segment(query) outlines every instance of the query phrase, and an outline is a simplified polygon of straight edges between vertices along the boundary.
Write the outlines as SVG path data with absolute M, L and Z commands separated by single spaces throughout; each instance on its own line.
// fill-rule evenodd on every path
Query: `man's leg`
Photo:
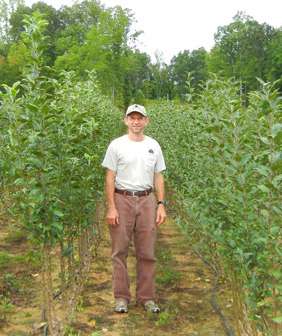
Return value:
M 128 303 L 131 298 L 130 288 L 127 270 L 127 263 L 128 249 L 130 244 L 135 223 L 134 212 L 132 197 L 115 194 L 115 201 L 116 205 L 119 215 L 119 220 L 120 224 L 115 227 L 110 226 L 110 231 L 112 243 L 112 252 L 111 256 L 113 263 L 113 289 L 115 301 L 124 301 Z
M 154 256 L 154 247 L 157 235 L 156 216 L 156 211 L 157 207 L 155 197 L 152 193 L 147 196 L 138 198 L 139 207 L 136 218 L 135 235 L 135 246 L 137 263 L 136 266 L 137 275 L 136 288 L 136 302 L 143 305 L 146 301 L 153 300 L 155 295 L 155 272 L 157 261 Z

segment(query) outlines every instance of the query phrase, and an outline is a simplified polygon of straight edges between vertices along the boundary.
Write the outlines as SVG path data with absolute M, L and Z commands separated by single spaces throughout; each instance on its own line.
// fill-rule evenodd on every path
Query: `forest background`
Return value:
M 24 31 L 23 14 L 29 15 L 37 10 L 41 13 L 45 14 L 49 24 L 45 32 L 47 37 L 48 49 L 44 52 L 43 65 L 54 69 L 72 71 L 82 80 L 87 79 L 87 71 L 95 70 L 96 77 L 99 82 L 102 93 L 110 97 L 118 108 L 124 108 L 133 101 L 138 101 L 145 104 L 147 100 L 157 100 L 161 99 L 179 101 L 189 100 L 187 93 L 187 73 L 193 73 L 192 78 L 188 85 L 196 91 L 201 91 L 201 82 L 207 80 L 209 73 L 221 73 L 224 78 L 232 78 L 241 82 L 242 96 L 246 97 L 249 92 L 258 88 L 257 76 L 268 83 L 281 78 L 282 72 L 282 28 L 276 29 L 266 23 L 260 24 L 252 17 L 243 12 L 234 13 L 233 23 L 218 28 L 214 35 L 214 46 L 208 53 L 203 47 L 196 50 L 184 50 L 173 57 L 168 65 L 164 62 L 161 53 L 155 53 L 155 63 L 148 54 L 138 49 L 138 39 L 143 31 L 131 31 L 135 19 L 134 15 L 130 9 L 124 9 L 120 6 L 106 8 L 100 1 L 94 0 L 86 1 L 69 6 L 63 6 L 57 10 L 40 0 L 29 8 L 23 0 L 0 0 L 0 32 L 1 36 L 0 45 L 0 83 L 11 85 L 20 79 L 28 56 L 26 48 L 23 43 L 22 35 Z M 186 32 L 181 32 L 184 39 Z

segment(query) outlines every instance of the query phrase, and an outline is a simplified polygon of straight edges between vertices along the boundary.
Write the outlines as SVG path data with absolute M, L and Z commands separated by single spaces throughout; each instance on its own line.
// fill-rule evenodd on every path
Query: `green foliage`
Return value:
M 62 33 L 63 37 L 58 39 L 57 44 L 59 48 L 65 48 L 65 52 L 56 59 L 56 70 L 73 70 L 83 78 L 85 71 L 95 69 L 97 78 L 101 84 L 101 88 L 104 93 L 115 98 L 115 101 L 118 106 L 124 107 L 129 103 L 128 94 L 131 90 L 127 73 L 130 62 L 128 55 L 131 55 L 129 45 L 128 47 L 129 40 L 135 40 L 139 34 L 133 36 L 129 35 L 130 30 L 133 20 L 129 10 L 123 10 L 120 6 L 104 9 L 97 4 L 94 11 L 90 14 L 95 14 L 95 21 L 88 27 L 79 26 L 78 29 L 81 34 L 77 35 L 76 22 L 68 26 L 67 30 Z M 91 6 L 94 2 L 85 3 L 84 6 Z M 69 34 L 74 35 L 70 42 Z M 81 37 L 78 40 L 77 36 Z
M 16 11 L 17 7 L 23 3 L 23 0 L 0 0 L 0 41 L 4 43 L 4 44 L 9 43 L 10 39 L 9 31 L 10 27 L 10 21 L 9 23 L 12 14 Z
M 274 28 L 265 23 L 260 24 L 251 17 L 239 11 L 234 17 L 234 21 L 227 26 L 219 27 L 215 37 L 216 44 L 208 58 L 208 64 L 209 71 L 216 72 L 220 70 L 224 70 L 224 75 L 228 78 L 233 77 L 244 85 L 244 91 L 249 92 L 259 87 L 255 77 L 259 77 L 265 80 L 269 78 L 269 67 L 268 62 L 273 56 L 267 53 L 270 50 L 271 42 L 276 40 Z
M 222 72 L 226 79 L 232 77 L 241 82 L 244 94 L 258 88 L 257 76 L 265 80 L 273 81 L 281 78 L 281 29 L 275 29 L 266 23 L 260 24 L 250 16 L 241 12 L 237 13 L 230 24 L 217 28 L 214 47 L 208 53 L 203 47 L 192 51 L 186 50 L 180 52 L 172 58 L 169 64 L 164 63 L 160 52 L 156 57 L 156 62 L 152 62 L 149 55 L 138 50 L 138 41 L 141 31 L 132 32 L 131 28 L 135 19 L 131 10 L 117 6 L 108 8 L 98 0 L 81 1 L 70 6 L 64 5 L 58 10 L 41 1 L 35 3 L 30 7 L 23 4 L 21 0 L 1 0 L 0 5 L 0 15 L 2 34 L 2 41 L 0 45 L 0 83 L 10 86 L 21 78 L 22 70 L 26 62 L 25 53 L 22 47 L 22 42 L 24 30 L 24 15 L 32 15 L 36 10 L 45 15 L 49 24 L 44 33 L 47 45 L 41 59 L 42 65 L 51 66 L 55 65 L 57 70 L 74 71 L 80 80 L 87 80 L 86 70 L 90 71 L 94 69 L 99 82 L 101 91 L 113 100 L 117 106 L 124 109 L 133 101 L 139 100 L 141 91 L 146 100 L 153 99 L 185 100 L 186 88 L 186 74 L 193 72 L 193 85 L 196 91 L 201 91 L 200 82 L 206 80 L 208 72 L 218 73 Z M 47 68 L 41 70 L 42 75 L 50 76 Z
M 178 96 L 182 97 L 186 92 L 186 81 L 187 73 L 194 73 L 193 81 L 193 85 L 198 89 L 201 82 L 206 79 L 207 75 L 206 63 L 206 59 L 207 53 L 204 48 L 200 48 L 191 52 L 185 50 L 172 58 L 171 64 L 173 71 L 173 75 L 174 80 L 177 84 L 176 92 Z
M 2 269 L 8 266 L 10 261 L 10 259 L 9 255 L 7 251 L 3 252 L 1 252 L 0 255 L 1 259 L 0 257 L 0 269 Z
M 166 328 L 169 324 L 170 326 L 176 318 L 178 314 L 179 311 L 178 308 L 174 308 L 172 304 L 170 302 L 166 302 L 164 309 L 159 314 L 155 314 L 150 311 L 147 311 L 149 316 L 151 320 L 155 321 L 155 325 L 158 327 L 162 328 Z
M 197 95 L 190 91 L 193 106 L 175 106 L 171 102 L 151 108 L 150 115 L 149 134 L 158 139 L 164 151 L 167 165 L 166 179 L 168 184 L 174 191 L 178 207 L 183 219 L 182 228 L 191 238 L 193 242 L 203 254 L 208 254 L 212 260 L 224 270 L 225 275 L 232 279 L 234 294 L 234 299 L 241 297 L 247 306 L 250 323 L 265 331 L 271 330 L 277 336 L 277 324 L 272 324 L 268 319 L 272 316 L 277 322 L 281 313 L 280 299 L 282 293 L 280 265 L 281 255 L 281 171 L 282 109 L 281 98 L 274 84 L 265 83 L 260 79 L 261 90 L 251 92 L 248 98 L 250 103 L 248 108 L 243 107 L 239 85 L 211 74 L 211 78 L 202 84 L 202 95 Z M 238 319 L 244 319 L 244 313 L 235 308 L 238 313 Z M 266 324 L 260 323 L 267 320 Z M 239 302 L 238 307 L 243 305 Z
M 179 275 L 175 270 L 168 266 L 164 266 L 159 264 L 157 267 L 158 273 L 156 276 L 156 282 L 161 283 L 167 284 L 170 283 L 170 284 L 174 283 L 179 279 Z
M 21 255 L 10 256 L 8 252 L 6 251 L 0 253 L 1 260 L 0 261 L 0 269 L 4 269 L 8 267 L 8 266 L 20 264 L 24 264 L 28 262 L 27 258 L 25 256 Z
M 7 315 L 12 312 L 14 308 L 13 299 L 13 295 L 18 294 L 16 295 L 21 295 L 25 293 L 26 289 L 30 284 L 30 278 L 26 277 L 20 277 L 14 274 L 10 274 L 9 273 L 2 275 L 0 278 L 0 323 L 5 320 Z
M 8 235 L 7 236 L 6 235 L 4 239 L 7 244 L 10 244 L 17 245 L 26 241 L 27 235 L 27 234 L 26 230 L 24 230 L 16 228 L 13 225 L 9 231 Z
M 17 189 L 13 196 L 17 208 L 9 209 L 14 215 L 19 214 L 21 222 L 25 222 L 32 238 L 37 240 L 42 244 L 45 239 L 63 239 L 65 230 L 72 236 L 75 232 L 75 227 L 80 223 L 87 225 L 91 221 L 95 206 L 94 198 L 102 188 L 102 170 L 100 163 L 106 141 L 101 136 L 105 122 L 109 130 L 114 121 L 107 109 L 111 108 L 101 96 L 94 77 L 90 72 L 88 81 L 78 83 L 73 73 L 62 73 L 60 80 L 50 79 L 43 79 L 40 74 L 40 61 L 44 48 L 44 36 L 40 41 L 40 35 L 47 23 L 38 12 L 32 20 L 27 16 L 25 20 L 28 25 L 25 34 L 25 44 L 31 51 L 30 62 L 25 71 L 25 83 L 21 85 L 26 90 L 25 99 L 17 99 L 19 82 L 11 88 L 5 86 L 6 94 L 2 94 L 2 112 L 1 117 L 4 122 L 2 135 L 9 159 L 4 163 Z
M 10 302 L 9 302 L 8 298 L 1 294 L 0 295 L 0 323 L 4 321 L 5 321 L 7 314 L 13 311 L 14 307 L 14 305 Z
M 71 311 L 79 296 L 77 283 L 75 287 L 77 294 L 74 301 L 73 297 L 69 305 L 65 291 L 73 281 L 77 267 L 79 272 L 81 287 L 86 273 L 91 254 L 91 245 L 95 245 L 94 237 L 97 233 L 93 223 L 97 205 L 104 190 L 104 169 L 100 166 L 108 142 L 121 133 L 120 122 L 120 112 L 102 95 L 93 72 L 88 72 L 86 80 L 82 83 L 73 72 L 57 72 L 49 68 L 49 73 L 52 77 L 43 76 L 42 72 L 46 70 L 42 61 L 47 40 L 43 33 L 48 23 L 40 12 L 35 12 L 32 17 L 24 16 L 26 24 L 23 41 L 29 53 L 23 75 L 23 80 L 15 83 L 11 87 L 4 85 L 5 92 L 1 94 L 0 119 L 0 131 L 1 144 L 0 148 L 1 168 L 0 173 L 6 198 L 9 202 L 9 212 L 16 226 L 19 222 L 29 234 L 30 241 L 40 248 L 43 278 L 44 305 L 46 305 L 46 317 L 52 326 L 51 333 L 55 334 L 57 330 L 62 328 L 62 322 L 56 323 L 49 306 L 52 302 L 53 282 L 51 271 L 51 248 L 55 246 L 61 250 L 61 272 L 60 279 L 67 320 L 71 315 L 66 312 Z M 29 257 L 37 259 L 36 254 Z M 21 90 L 22 96 L 18 97 Z M 46 297 L 48 291 L 50 297 Z

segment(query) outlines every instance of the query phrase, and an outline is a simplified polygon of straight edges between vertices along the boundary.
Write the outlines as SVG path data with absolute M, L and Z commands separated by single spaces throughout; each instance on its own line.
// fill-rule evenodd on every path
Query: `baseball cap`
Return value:
M 137 112 L 141 114 L 146 117 L 147 115 L 147 113 L 145 107 L 141 105 L 137 104 L 132 104 L 134 105 L 129 106 L 126 112 L 126 116 L 130 115 L 129 114 L 133 112 Z

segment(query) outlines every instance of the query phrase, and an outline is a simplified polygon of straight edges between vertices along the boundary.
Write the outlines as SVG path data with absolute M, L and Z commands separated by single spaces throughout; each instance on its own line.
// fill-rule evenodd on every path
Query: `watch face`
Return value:
M 159 201 L 158 204 L 162 204 L 166 206 L 167 202 L 166 204 L 166 201 Z

